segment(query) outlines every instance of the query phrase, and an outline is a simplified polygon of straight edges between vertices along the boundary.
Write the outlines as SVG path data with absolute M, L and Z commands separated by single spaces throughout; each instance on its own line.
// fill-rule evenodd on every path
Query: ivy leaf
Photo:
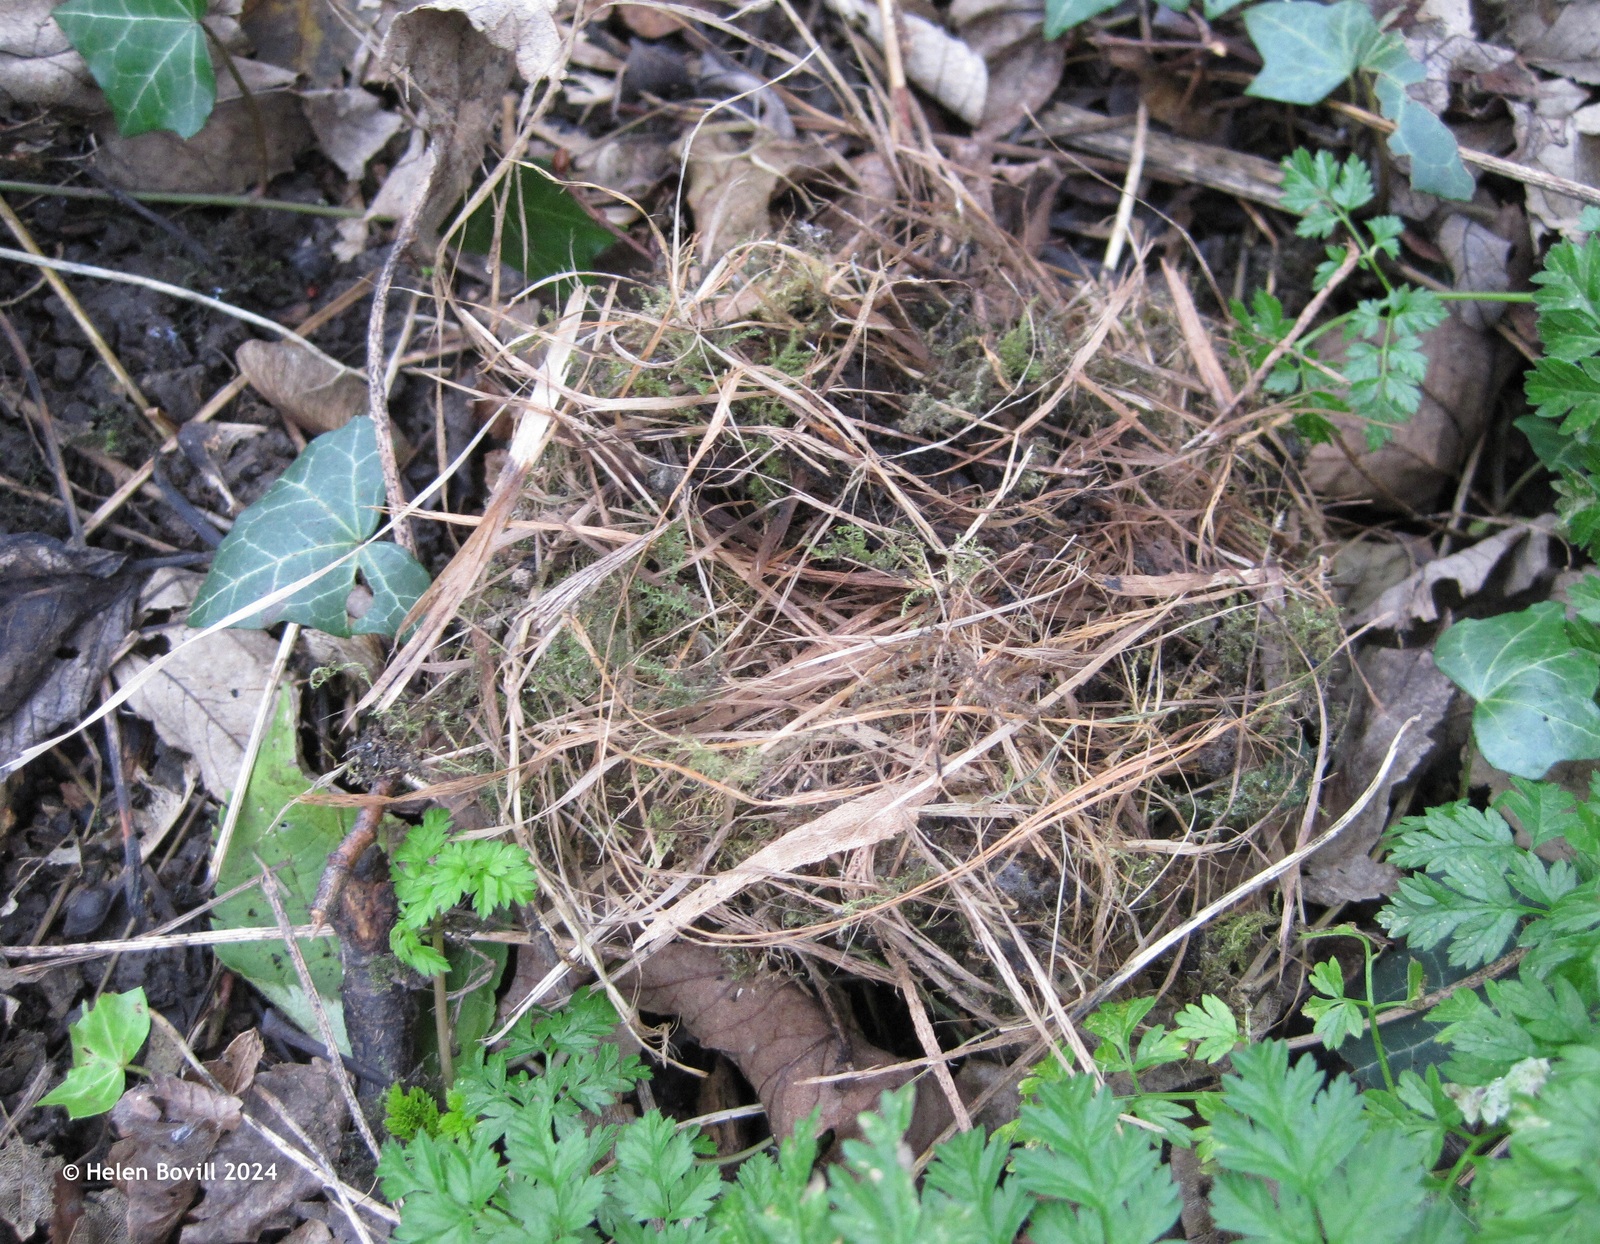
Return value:
M 74 47 L 84 56 L 91 73 L 111 104 L 120 131 L 127 137 L 163 128 L 189 139 L 203 127 L 215 103 L 215 78 L 201 21 L 205 14 L 205 0 L 69 0 L 55 8 L 51 14 Z
M 508 183 L 508 196 L 503 219 L 499 259 L 522 273 L 531 282 L 591 268 L 598 255 L 617 240 L 612 231 L 592 218 L 561 183 L 540 164 L 521 164 Z M 495 205 L 492 200 L 484 203 L 468 220 L 462 233 L 461 246 L 472 253 L 488 255 L 493 246 Z
M 1316 104 L 1341 85 L 1358 67 L 1377 26 L 1368 8 L 1358 0 L 1345 0 L 1328 6 L 1308 0 L 1277 0 L 1251 8 L 1244 17 L 1247 29 L 1265 63 L 1262 70 L 1247 88 L 1247 95 L 1301 105 Z
M 1053 39 L 1089 19 L 1115 7 L 1122 0 L 1046 0 L 1044 36 L 1048 39 Z
M 1563 607 L 1552 602 L 1543 602 L 1517 613 L 1456 623 L 1438 639 L 1435 656 L 1437 666 L 1478 701 L 1473 720 L 1478 747 L 1493 766 L 1514 775 L 1537 779 L 1559 760 L 1600 758 L 1600 710 L 1593 697 L 1600 682 L 1600 660 L 1593 653 L 1570 646 Z
M 63 1082 L 39 1101 L 41 1105 L 62 1105 L 72 1119 L 79 1119 L 109 1111 L 121 1097 L 125 1084 L 125 1070 L 149 1036 L 151 1019 L 143 987 L 121 994 L 106 994 L 70 1028 L 74 1065 Z
M 283 905 L 292 925 L 305 923 L 326 859 L 348 831 L 354 815 L 341 809 L 297 802 L 312 785 L 298 755 L 298 718 L 296 698 L 280 691 L 246 791 L 242 794 L 243 804 L 232 844 L 220 870 L 217 891 L 221 894 L 258 876 L 257 856 L 274 874 L 281 886 Z M 218 944 L 214 955 L 227 968 L 250 981 L 272 1004 L 307 1031 L 316 1031 L 316 1012 L 282 940 Z M 340 992 L 342 969 L 336 941 L 322 938 L 297 941 L 341 1049 L 348 1049 Z M 258 887 L 219 902 L 213 913 L 215 928 L 224 929 L 276 926 L 275 914 Z
M 257 502 L 244 511 L 220 546 L 188 616 L 191 627 L 205 627 L 315 572 L 327 572 L 287 598 L 233 624 L 240 627 L 265 627 L 287 619 L 340 637 L 355 633 L 392 634 L 429 581 L 427 573 L 407 552 L 392 544 L 363 544 L 377 528 L 385 496 L 374 428 L 370 418 L 358 417 L 335 431 L 318 436 Z M 374 596 L 369 609 L 353 626 L 345 608 L 359 568 Z
M 1445 124 L 1424 105 L 1411 98 L 1402 85 L 1389 76 L 1380 76 L 1375 84 L 1382 112 L 1397 125 L 1387 141 L 1390 151 L 1397 156 L 1409 157 L 1411 161 L 1411 183 L 1414 189 L 1452 200 L 1469 200 L 1475 191 L 1475 181 L 1461 160 L 1457 140 Z

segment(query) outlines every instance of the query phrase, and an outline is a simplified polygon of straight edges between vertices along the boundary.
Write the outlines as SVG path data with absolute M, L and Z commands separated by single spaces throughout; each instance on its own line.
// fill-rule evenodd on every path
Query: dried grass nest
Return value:
M 620 281 L 592 288 L 585 317 L 533 326 L 514 308 L 458 308 L 506 345 L 488 351 L 480 393 L 495 411 L 553 400 L 557 423 L 427 663 L 433 677 L 386 714 L 385 729 L 430 757 L 436 793 L 476 791 L 488 824 L 512 827 L 540 868 L 545 926 L 598 968 L 622 971 L 674 940 L 828 969 L 891 985 L 919 982 L 948 1050 L 1061 1038 L 1067 1019 L 1133 953 L 1309 834 L 1306 804 L 1332 729 L 1322 687 L 1342 637 L 1316 563 L 1324 535 L 1282 443 L 1250 414 L 1222 417 L 1185 290 L 1147 285 L 1140 265 L 1122 283 L 1062 285 L 979 212 L 934 211 L 959 176 L 927 175 L 922 202 L 830 253 L 829 235 L 805 228 L 737 248 L 704 272 L 668 247 L 657 285 Z M 1279 918 L 1257 909 L 1158 962 L 1142 984 L 1235 989 Z M 573 349 L 564 381 L 540 370 L 538 341 Z

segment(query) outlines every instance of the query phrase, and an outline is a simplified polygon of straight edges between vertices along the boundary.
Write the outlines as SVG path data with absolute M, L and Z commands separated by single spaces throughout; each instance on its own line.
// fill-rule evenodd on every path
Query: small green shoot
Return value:
M 403 842 L 393 852 L 391 863 L 399 914 L 390 938 L 392 951 L 405 963 L 428 977 L 445 973 L 450 966 L 440 950 L 421 941 L 423 933 L 432 931 L 439 917 L 467 897 L 480 919 L 487 919 L 496 908 L 530 902 L 536 889 L 536 876 L 524 852 L 509 843 L 479 839 L 449 839 L 450 814 L 437 808 L 426 811 L 421 825 L 411 828 Z
M 1444 321 L 1445 305 L 1433 292 L 1390 280 L 1383 261 L 1398 258 L 1401 223 L 1395 216 L 1377 216 L 1361 222 L 1356 216 L 1375 196 L 1370 170 L 1358 156 L 1339 161 L 1328 153 L 1299 150 L 1283 162 L 1283 207 L 1302 218 L 1296 231 L 1302 236 L 1326 240 L 1339 232 L 1348 245 L 1330 245 L 1313 279 L 1314 290 L 1326 288 L 1353 252 L 1356 265 L 1371 274 L 1386 291 L 1302 336 L 1280 359 L 1263 383 L 1265 392 L 1295 401 L 1295 428 L 1312 441 L 1331 439 L 1331 428 L 1323 411 L 1349 411 L 1365 421 L 1368 447 L 1377 448 L 1419 409 L 1427 366 L 1420 335 Z M 1239 350 L 1254 371 L 1287 336 L 1293 325 L 1274 296 L 1258 291 L 1249 306 L 1236 299 L 1230 307 L 1241 331 Z M 1314 343 L 1339 327 L 1346 341 L 1342 372 L 1322 360 Z
M 105 994 L 70 1027 L 73 1066 L 62 1083 L 39 1101 L 41 1105 L 62 1105 L 72 1119 L 79 1119 L 103 1113 L 115 1106 L 125 1089 L 125 1073 L 150 1034 L 151 1018 L 143 987 L 119 994 Z

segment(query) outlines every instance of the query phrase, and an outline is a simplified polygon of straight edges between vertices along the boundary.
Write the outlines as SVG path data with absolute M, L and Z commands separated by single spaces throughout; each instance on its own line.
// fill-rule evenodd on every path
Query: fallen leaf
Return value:
M 300 92 L 301 107 L 322 152 L 352 181 L 359 181 L 364 175 L 367 163 L 384 148 L 404 123 L 399 114 L 386 108 L 378 96 L 361 88 L 343 88 Z
M 211 797 L 225 802 L 237 781 L 244 748 L 276 657 L 277 642 L 262 632 L 229 629 L 207 636 L 175 620 L 158 626 L 175 651 L 165 666 L 130 694 L 130 706 L 153 725 L 163 741 L 196 757 L 203 782 Z M 167 612 L 175 619 L 185 614 L 203 577 L 185 570 L 163 569 L 153 574 L 140 601 L 144 614 Z M 152 662 L 134 654 L 117 665 L 113 672 L 119 682 L 128 682 Z M 291 687 L 279 695 L 297 698 Z
M 124 555 L 101 550 L 72 548 L 44 535 L 0 535 L 0 766 L 81 717 L 96 694 L 114 653 L 128 635 L 138 584 L 137 577 L 123 572 Z
M 979 129 L 986 134 L 1006 134 L 1023 119 L 1042 110 L 1060 85 L 1069 41 L 1061 39 L 1043 39 L 1043 9 L 1004 0 L 997 5 L 993 0 L 955 0 L 946 15 L 958 35 L 985 63 L 988 73 L 987 93 Z
M 1461 291 L 1505 292 L 1510 289 L 1509 263 L 1513 247 L 1511 241 L 1501 237 L 1485 225 L 1462 214 L 1449 214 L 1436 232 L 1435 239 L 1451 266 L 1454 287 Z M 1482 330 L 1491 328 L 1506 308 L 1504 303 L 1466 302 L 1457 305 L 1458 312 L 1469 326 Z
M 830 1130 L 843 1137 L 859 1135 L 858 1115 L 876 1108 L 881 1092 L 905 1084 L 915 1072 L 901 1071 L 865 1078 L 815 1082 L 816 1078 L 893 1064 L 896 1057 L 870 1044 L 857 1033 L 842 1033 L 827 1010 L 790 978 L 762 969 L 734 971 L 713 948 L 676 942 L 659 950 L 639 967 L 616 978 L 616 986 L 640 1011 L 676 1016 L 698 1044 L 727 1055 L 761 1099 L 774 1137 L 785 1137 L 814 1110 L 819 1112 L 818 1134 Z M 917 1082 L 917 1106 L 905 1141 L 916 1153 L 926 1148 L 951 1120 L 949 1106 L 930 1076 Z
M 962 40 L 927 18 L 907 12 L 901 14 L 904 67 L 908 79 L 961 119 L 974 126 L 984 123 L 990 82 L 988 68 L 982 57 Z M 827 0 L 828 7 L 844 20 L 862 29 L 879 48 L 883 47 L 883 27 L 880 6 L 867 0 Z
M 1492 382 L 1500 363 L 1498 338 L 1473 327 L 1454 311 L 1440 326 L 1423 334 L 1423 351 L 1429 362 L 1419 410 L 1376 451 L 1366 447 L 1366 423 L 1352 415 L 1334 414 L 1329 417 L 1336 430 L 1334 443 L 1313 445 L 1305 458 L 1305 477 L 1313 489 L 1329 500 L 1366 501 L 1388 508 L 1429 509 L 1443 488 L 1455 478 L 1470 449 L 1482 435 L 1496 388 Z M 1325 361 L 1338 368 L 1341 352 L 1335 347 L 1326 350 Z
M 48 1219 L 52 1211 L 51 1187 L 58 1161 L 44 1149 L 35 1147 L 13 1134 L 0 1149 L 0 1220 L 10 1227 L 18 1240 L 27 1241 L 40 1223 Z
M 820 861 L 834 854 L 877 843 L 902 834 L 916 825 L 916 808 L 931 797 L 931 789 L 908 798 L 909 785 L 892 785 L 848 801 L 790 831 L 719 876 L 695 889 L 654 918 L 634 943 L 638 950 L 669 938 L 707 912 L 750 885 Z
M 1525 523 L 1517 523 L 1452 555 L 1434 560 L 1383 593 L 1353 618 L 1350 629 L 1369 627 L 1385 630 L 1406 630 L 1417 624 L 1435 624 L 1441 615 L 1440 588 L 1450 583 L 1455 598 L 1443 607 L 1478 596 L 1489 587 L 1492 577 L 1498 596 L 1512 597 L 1530 590 L 1550 570 L 1550 543 L 1554 522 L 1553 515 Z
M 1600 85 L 1600 0 L 1576 0 L 1560 7 L 1535 4 L 1508 6 L 1510 12 L 1505 34 L 1511 44 L 1527 62 L 1554 75 L 1590 85 Z
M 831 163 L 824 151 L 812 141 L 780 138 L 764 128 L 756 128 L 752 137 L 747 123 L 701 125 L 692 135 L 688 158 L 689 185 L 686 193 L 700 236 L 700 261 L 709 267 L 729 251 L 744 242 L 772 236 L 773 230 L 769 214 L 770 201 L 798 174 L 814 171 Z
M 322 1192 L 321 1179 L 285 1159 L 270 1143 L 250 1128 L 241 1127 L 226 1136 L 213 1153 L 213 1174 L 201 1181 L 203 1198 L 179 1236 L 183 1244 L 254 1244 L 265 1232 L 296 1227 L 301 1219 L 299 1205 Z M 339 1139 L 348 1119 L 346 1104 L 328 1062 L 316 1058 L 309 1064 L 284 1064 L 259 1073 L 244 1101 L 243 1113 L 282 1135 L 287 1129 L 276 1109 L 267 1102 L 270 1093 L 324 1156 L 333 1160 L 339 1153 Z M 244 1180 L 226 1178 L 230 1167 L 274 1172 L 271 1178 Z
M 293 72 L 236 56 L 235 65 L 254 96 L 260 124 L 228 73 L 218 76 L 216 106 L 200 131 L 187 141 L 164 129 L 127 137 L 108 124 L 102 130 L 94 166 L 113 184 L 124 189 L 155 192 L 242 193 L 255 186 L 262 177 L 260 143 L 264 138 L 267 180 L 292 169 L 296 157 L 311 146 L 312 135 L 296 98 L 286 89 L 294 82 Z
M 374 46 L 371 29 L 380 16 L 387 18 L 386 6 L 374 4 L 333 4 L 323 0 L 251 0 L 241 19 L 243 34 L 257 59 L 294 71 L 302 84 L 312 90 L 339 88 L 350 82 L 360 82 Z
M 87 115 L 99 115 L 109 111 L 105 99 L 89 74 L 87 64 L 50 15 L 58 0 L 10 0 L 0 8 L 0 103 L 12 103 L 40 108 L 67 109 Z
M 328 855 L 343 838 L 353 817 L 339 809 L 296 802 L 312 785 L 300 764 L 297 736 L 299 716 L 289 695 L 281 692 L 261 746 L 228 853 L 219 871 L 218 894 L 259 876 L 258 858 L 273 871 L 281 889 L 283 907 L 292 925 L 304 925 Z M 316 1032 L 319 1028 L 312 1004 L 282 940 L 216 945 L 216 958 L 249 982 L 305 1032 Z M 343 971 L 333 938 L 297 939 L 311 978 L 331 1022 L 341 1053 L 350 1052 L 339 994 Z M 252 889 L 219 903 L 212 914 L 214 928 L 277 927 L 276 915 L 259 889 Z
M 259 1063 L 264 1053 L 263 1039 L 258 1029 L 251 1028 L 235 1037 L 219 1057 L 203 1064 L 227 1093 L 240 1098 L 253 1084 Z
M 433 0 L 395 16 L 378 59 L 388 73 L 416 88 L 436 166 L 418 225 L 419 238 L 431 239 L 449 210 L 459 201 L 477 173 L 486 141 L 499 122 L 502 96 L 511 83 L 513 66 L 527 84 L 539 83 L 559 60 L 561 45 L 548 0 Z
M 314 436 L 337 429 L 365 411 L 368 401 L 367 382 L 355 371 L 339 366 L 295 342 L 250 340 L 241 344 L 235 354 L 240 371 L 261 396 L 303 431 Z
M 133 1244 L 161 1244 L 194 1202 L 207 1159 L 211 1156 L 223 1134 L 239 1127 L 241 1100 L 169 1075 L 159 1075 L 126 1093 L 110 1113 L 121 1138 L 110 1147 L 109 1161 L 128 1175 L 116 1181 L 126 1197 L 127 1235 Z
M 1415 716 L 1378 791 L 1335 841 L 1312 856 L 1303 867 L 1302 884 L 1306 899 L 1324 905 L 1371 900 L 1392 893 L 1400 876 L 1394 865 L 1373 860 L 1370 854 L 1388 824 L 1393 793 L 1414 776 L 1441 742 L 1439 735 L 1459 694 L 1453 683 L 1435 667 L 1430 649 L 1369 648 L 1358 657 L 1360 676 L 1352 680 L 1356 698 L 1349 734 L 1334 762 L 1321 813 L 1325 828 L 1351 808 L 1384 764 L 1390 745 L 1403 724 Z
M 684 28 L 687 24 L 684 19 L 676 14 L 648 4 L 622 3 L 616 6 L 617 13 L 629 30 L 647 40 L 661 39 Z
M 1600 176 L 1600 142 L 1594 137 L 1600 125 L 1600 108 L 1588 104 L 1588 92 L 1570 80 L 1557 79 L 1538 82 L 1532 101 L 1506 100 L 1506 105 L 1512 114 L 1517 147 L 1514 157 L 1524 164 L 1585 184 L 1596 184 Z M 1526 208 L 1532 221 L 1551 231 L 1570 236 L 1579 232 L 1579 217 L 1584 204 L 1578 200 L 1530 186 L 1526 190 Z

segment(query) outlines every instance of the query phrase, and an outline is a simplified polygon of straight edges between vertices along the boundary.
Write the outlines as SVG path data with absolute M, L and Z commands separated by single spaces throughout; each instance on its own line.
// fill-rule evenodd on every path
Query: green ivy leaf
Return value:
M 151 1019 L 143 987 L 121 994 L 106 994 L 70 1028 L 74 1065 L 62 1083 L 39 1101 L 41 1105 L 63 1105 L 71 1118 L 78 1119 L 109 1111 L 121 1097 L 125 1084 L 125 1070 L 149 1036 Z
M 312 784 L 300 765 L 297 743 L 298 722 L 295 698 L 280 692 L 248 786 L 230 850 L 221 869 L 217 888 L 220 893 L 258 876 L 257 856 L 275 872 L 290 923 L 304 924 L 328 855 L 341 842 L 353 816 L 339 809 L 295 802 Z M 216 945 L 216 959 L 246 979 L 305 1031 L 316 1032 L 315 1012 L 282 940 Z M 298 943 L 342 1049 L 347 1049 L 340 993 L 342 969 L 334 939 L 302 939 Z M 215 929 L 276 926 L 275 914 L 258 887 L 219 903 L 212 916 Z
M 91 73 L 111 104 L 120 132 L 129 136 L 166 128 L 187 139 L 202 129 L 215 103 L 215 78 L 201 21 L 205 15 L 205 0 L 69 0 L 55 8 L 51 14 L 74 47 L 84 56 Z
M 1476 183 L 1461 161 L 1458 142 L 1447 126 L 1424 105 L 1411 98 L 1399 81 L 1381 75 L 1375 84 L 1382 111 L 1397 127 L 1387 140 L 1390 151 L 1397 156 L 1409 157 L 1411 162 L 1411 183 L 1414 189 L 1448 199 L 1463 201 L 1472 198 Z
M 1247 29 L 1265 63 L 1262 70 L 1247 88 L 1247 95 L 1301 105 L 1316 104 L 1345 82 L 1358 67 L 1377 27 L 1369 10 L 1360 0 L 1345 0 L 1328 6 L 1308 0 L 1277 0 L 1251 8 L 1244 17 Z
M 618 239 L 611 230 L 594 220 L 560 182 L 540 164 L 521 164 L 508 181 L 508 195 L 501 233 L 500 261 L 520 271 L 531 283 L 570 272 L 590 270 L 598 256 Z M 462 233 L 461 246 L 472 253 L 487 255 L 493 247 L 495 206 L 493 200 L 485 202 L 468 220 Z
M 325 570 L 321 577 L 287 598 L 233 624 L 240 627 L 267 627 L 285 619 L 342 637 L 354 633 L 392 634 L 430 581 L 426 571 L 398 545 L 364 543 L 377 528 L 386 497 L 372 420 L 359 416 L 338 430 L 318 436 L 257 502 L 242 513 L 216 553 L 211 570 L 199 590 L 189 616 L 189 625 L 203 628 L 311 574 Z M 352 625 L 345 606 L 359 568 L 374 596 L 368 612 Z
M 1121 0 L 1046 0 L 1044 36 L 1048 39 L 1054 39 L 1083 22 L 1115 7 Z
M 1600 710 L 1593 698 L 1600 681 L 1600 658 L 1569 645 L 1563 607 L 1544 601 L 1521 612 L 1456 623 L 1439 638 L 1434 658 L 1438 667 L 1478 701 L 1472 722 L 1479 749 L 1492 765 L 1513 775 L 1537 779 L 1559 760 L 1600 758 Z

